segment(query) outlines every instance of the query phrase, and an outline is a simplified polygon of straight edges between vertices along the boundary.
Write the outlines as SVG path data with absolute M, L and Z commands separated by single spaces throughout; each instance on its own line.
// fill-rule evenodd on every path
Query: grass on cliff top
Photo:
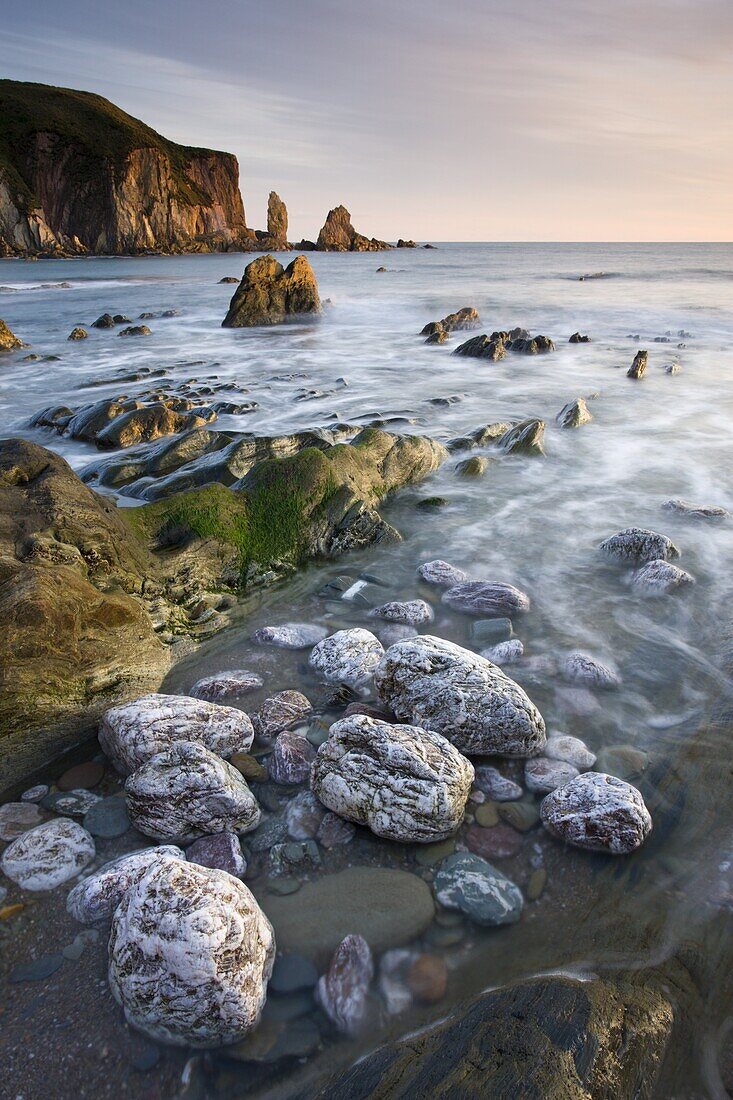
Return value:
M 75 169 L 81 174 L 92 178 L 101 160 L 110 159 L 119 164 L 135 148 L 156 148 L 170 157 L 181 200 L 191 203 L 210 200 L 186 177 L 186 165 L 194 155 L 209 151 L 180 145 L 166 139 L 141 121 L 131 116 L 103 97 L 91 93 L 36 83 L 0 80 L 0 167 L 4 168 L 17 188 L 22 201 L 31 206 L 37 204 L 37 198 L 33 193 L 28 154 L 37 133 L 54 133 L 76 145 L 81 156 Z

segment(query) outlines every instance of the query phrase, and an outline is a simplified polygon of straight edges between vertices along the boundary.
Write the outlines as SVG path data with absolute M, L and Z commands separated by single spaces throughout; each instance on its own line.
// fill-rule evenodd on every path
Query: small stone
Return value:
M 241 844 L 237 835 L 231 832 L 226 831 L 201 837 L 192 844 L 186 851 L 186 860 L 205 867 L 223 870 L 237 878 L 243 879 L 247 869 L 247 863 L 242 852 Z
M 679 557 L 680 552 L 668 537 L 648 529 L 628 528 L 604 540 L 600 545 L 600 550 L 608 559 L 619 564 L 634 564 L 638 565 L 661 559 L 666 560 Z
M 286 821 L 278 817 L 270 817 L 261 824 L 247 839 L 248 846 L 252 852 L 257 853 L 267 851 L 276 844 L 284 842 L 288 836 Z
M 502 803 L 499 807 L 499 815 L 505 823 L 522 832 L 527 832 L 540 823 L 540 808 L 534 799 L 524 797 L 517 801 Z
M 435 616 L 433 610 L 426 601 L 420 599 L 405 602 L 393 601 L 374 608 L 369 613 L 370 617 L 380 618 L 390 622 L 414 626 L 431 622 Z
M 620 687 L 621 683 L 621 678 L 615 671 L 595 658 L 581 651 L 573 651 L 566 656 L 561 665 L 561 672 L 567 683 L 587 686 L 591 688 L 610 690 Z
M 381 658 L 384 654 L 384 650 L 378 639 L 370 632 L 361 628 L 352 628 L 338 631 L 317 644 L 310 654 L 309 662 L 327 681 L 346 684 L 351 687 L 357 687 L 370 681 Z
M 525 892 L 526 896 L 529 901 L 534 901 L 538 900 L 544 891 L 547 881 L 548 876 L 545 868 L 538 868 L 532 872 L 528 880 Z
M 236 698 L 263 687 L 263 681 L 260 676 L 247 670 L 232 670 L 201 678 L 192 687 L 189 693 L 191 697 L 211 701 L 216 701 L 223 698 Z
M 230 764 L 238 770 L 247 780 L 259 782 L 266 782 L 268 778 L 268 769 L 253 756 L 247 753 L 235 753 L 229 760 Z
M 528 612 L 530 605 L 529 596 L 510 584 L 469 581 L 451 587 L 443 593 L 442 602 L 458 611 L 480 617 L 495 618 L 510 618 L 517 614 Z
M 444 907 L 460 910 L 476 923 L 486 926 L 500 925 L 516 922 L 520 917 L 523 904 L 522 893 L 514 883 L 485 860 L 471 853 L 456 853 L 442 862 L 437 871 L 433 885 L 436 899 Z
M 276 994 L 290 994 L 298 991 L 314 989 L 318 981 L 318 972 L 312 961 L 303 956 L 296 953 L 278 955 L 276 959 L 269 985 L 270 991 Z
M 565 734 L 553 734 L 548 738 L 543 755 L 553 760 L 563 761 L 573 765 L 579 770 L 585 770 L 593 767 L 596 757 L 581 739 Z
M 53 975 L 63 965 L 64 959 L 63 955 L 59 953 L 39 957 L 31 962 L 19 964 L 11 969 L 8 979 L 11 983 L 17 983 L 44 980 Z
M 427 1004 L 433 1004 L 442 1000 L 446 993 L 448 980 L 448 973 L 446 965 L 442 958 L 428 954 L 420 954 L 409 967 L 406 974 L 406 984 L 417 1001 Z
M 130 827 L 130 821 L 124 799 L 120 796 L 113 796 L 95 802 L 84 816 L 83 822 L 84 826 L 92 835 L 107 839 L 112 839 L 123 835 Z
M 41 801 L 44 807 L 60 815 L 79 818 L 83 818 L 91 808 L 101 801 L 101 796 L 91 791 L 84 789 L 66 791 L 58 791 L 48 795 Z
M 570 763 L 549 759 L 545 757 L 539 757 L 532 760 L 528 760 L 525 765 L 525 781 L 529 790 L 538 793 L 545 793 L 553 791 L 578 776 L 578 769 Z
M 489 765 L 480 765 L 475 768 L 475 783 L 488 797 L 497 802 L 514 801 L 522 797 L 523 789 L 519 784 L 504 776 L 494 767 Z
M 652 828 L 652 820 L 639 791 L 629 784 L 608 774 L 588 772 L 572 780 L 546 796 L 541 805 L 542 822 L 550 833 L 576 847 L 615 854 L 627 854 L 641 845 Z
M 380 641 L 385 648 L 405 639 L 418 636 L 418 631 L 415 627 L 404 624 L 396 623 L 375 624 L 375 630 Z
M 32 787 L 22 793 L 20 797 L 22 802 L 39 803 L 49 792 L 49 787 L 45 784 L 40 784 Z
M 105 773 L 105 768 L 103 763 L 96 761 L 88 761 L 70 768 L 61 775 L 56 784 L 59 791 L 75 791 L 81 789 L 92 789 L 100 783 Z
M 317 836 L 318 843 L 328 850 L 348 844 L 353 840 L 356 833 L 356 827 L 350 822 L 345 820 L 334 813 L 330 812 L 325 814 L 318 829 Z
M 468 580 L 468 574 L 461 569 L 450 564 L 440 559 L 435 560 L 421 564 L 417 570 L 418 574 L 426 583 L 444 588 L 448 588 Z
M 523 655 L 524 651 L 523 643 L 518 639 L 513 639 L 501 642 L 487 649 L 481 651 L 481 656 L 499 666 L 516 663 Z
M 649 757 L 647 753 L 630 745 L 604 747 L 600 750 L 596 761 L 599 771 L 613 775 L 623 780 L 629 781 L 640 777 L 646 769 L 649 763 Z
M 328 633 L 326 628 L 314 624 L 296 623 L 287 623 L 279 626 L 268 626 L 258 629 L 252 636 L 252 641 L 260 645 L 271 645 L 289 649 L 299 649 L 310 648 L 323 639 Z
M 10 843 L 0 858 L 0 867 L 11 880 L 25 889 L 34 891 L 51 890 L 79 874 L 95 856 L 95 846 L 92 837 L 78 823 L 62 818 L 46 822 L 25 832 Z
M 70 961 L 79 961 L 86 948 L 86 944 L 81 936 L 77 936 L 72 943 L 66 946 L 62 950 L 62 954 L 64 958 Z
M 266 698 L 252 719 L 253 725 L 257 736 L 267 741 L 271 740 L 284 731 L 302 722 L 312 714 L 313 708 L 307 697 L 300 692 L 292 690 L 285 690 Z
M 316 998 L 326 1014 L 339 1031 L 350 1036 L 358 1034 L 365 1022 L 369 989 L 374 973 L 374 969 L 371 951 L 366 941 L 361 935 L 352 934 L 345 937 L 335 952 L 325 975 L 319 979 L 316 991 Z
M 299 794 L 288 803 L 285 812 L 285 819 L 289 836 L 295 840 L 315 839 L 325 815 L 325 809 L 310 790 Z
M 270 850 L 270 856 L 269 860 L 273 875 L 289 875 L 293 873 L 301 873 L 315 869 L 320 865 L 321 859 L 318 848 L 314 840 L 309 839 L 302 841 L 289 841 L 273 845 Z
M 498 618 L 496 619 L 481 619 L 473 621 L 470 628 L 470 637 L 473 642 L 480 645 L 490 644 L 495 645 L 510 639 L 514 634 L 512 623 L 509 618 Z
M 0 840 L 10 841 L 38 825 L 43 821 L 42 816 L 38 806 L 32 802 L 10 802 L 0 806 Z
M 674 565 L 662 560 L 649 562 L 633 574 L 631 585 L 632 589 L 646 597 L 662 597 L 675 591 L 695 584 L 695 578 L 687 572 Z
M 487 802 L 476 807 L 475 814 L 475 820 L 478 825 L 485 828 L 489 828 L 498 825 L 499 821 L 499 814 L 497 805 L 492 802 Z
M 505 858 L 513 857 L 520 851 L 523 841 L 522 835 L 508 825 L 502 824 L 489 828 L 484 828 L 477 825 L 470 825 L 466 832 L 465 843 L 470 851 L 486 859 Z
M 316 754 L 315 750 L 306 738 L 298 733 L 287 730 L 277 735 L 272 754 L 268 762 L 269 773 L 272 780 L 276 783 L 294 785 L 305 782 L 309 779 L 311 766 Z

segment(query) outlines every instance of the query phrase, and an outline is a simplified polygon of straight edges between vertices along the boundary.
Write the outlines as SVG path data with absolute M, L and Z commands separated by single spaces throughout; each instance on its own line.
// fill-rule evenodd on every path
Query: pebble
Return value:
M 629 745 L 603 747 L 599 752 L 596 762 L 600 771 L 610 774 L 627 781 L 640 777 L 646 769 L 649 763 L 649 755 L 644 751 Z
M 270 777 L 276 783 L 287 785 L 296 785 L 306 782 L 310 776 L 311 764 L 315 757 L 315 749 L 305 737 L 295 732 L 287 730 L 277 735 L 272 754 L 269 759 L 268 766 Z
M 448 980 L 448 971 L 444 960 L 436 955 L 426 954 L 420 954 L 409 967 L 406 973 L 406 983 L 415 999 L 425 1004 L 433 1004 L 442 1000 L 446 993 Z
M 38 806 L 32 802 L 10 802 L 0 806 L 0 839 L 7 841 L 13 840 L 30 829 L 40 824 L 43 819 Z
M 464 838 L 468 850 L 487 859 L 514 857 L 520 850 L 523 842 L 522 835 L 506 824 L 498 824 L 490 829 L 471 824 L 467 830 Z
M 65 816 L 83 818 L 89 810 L 101 800 L 100 795 L 85 789 L 79 789 L 66 792 L 59 791 L 48 795 L 41 801 L 44 807 L 58 814 Z
M 101 781 L 105 773 L 105 767 L 102 762 L 91 760 L 72 767 L 65 771 L 58 780 L 56 785 L 59 791 L 71 791 L 75 792 L 81 789 L 89 790 L 97 786 Z
M 543 755 L 553 760 L 563 761 L 573 765 L 579 770 L 585 770 L 593 767 L 596 760 L 596 755 L 590 751 L 585 743 L 580 739 L 567 734 L 553 734 L 548 737 Z
M 133 1054 L 131 1062 L 134 1069 L 139 1072 L 148 1072 L 154 1068 L 158 1063 L 160 1059 L 160 1052 L 158 1048 L 151 1044 L 147 1044 Z
M 276 959 L 269 985 L 269 990 L 276 994 L 289 994 L 304 990 L 309 990 L 315 987 L 318 981 L 318 972 L 312 961 L 304 956 L 296 953 L 280 954 Z
M 635 787 L 611 775 L 594 772 L 587 772 L 547 795 L 541 806 L 542 821 L 550 833 L 572 845 L 586 850 L 607 852 L 616 855 L 629 853 L 641 845 L 652 829 L 651 817 L 640 793 Z
M 353 628 L 338 631 L 317 644 L 310 654 L 309 662 L 327 681 L 346 684 L 351 687 L 362 686 L 370 681 L 378 664 L 384 653 L 384 649 L 373 633 L 361 628 Z
M 499 807 L 499 815 L 504 822 L 521 832 L 527 832 L 540 823 L 540 808 L 535 800 L 524 796 L 521 800 L 503 803 Z
M 517 614 L 529 611 L 530 605 L 529 597 L 519 589 L 509 584 L 478 581 L 467 581 L 452 587 L 443 592 L 442 602 L 455 610 L 468 614 L 490 618 L 510 618 Z
M 567 762 L 547 758 L 543 756 L 528 760 L 525 765 L 525 782 L 529 790 L 538 793 L 547 793 L 556 789 L 578 776 L 579 772 L 575 766 Z
M 317 836 L 318 843 L 328 850 L 350 843 L 356 835 L 356 826 L 352 823 L 343 819 L 334 813 L 328 812 L 324 816 L 318 829 Z
M 11 880 L 25 889 L 35 891 L 53 889 L 77 875 L 89 864 L 96 854 L 92 836 L 77 823 L 65 818 L 57 818 L 37 826 L 24 833 L 9 844 L 0 858 L 0 867 Z
M 518 639 L 511 639 L 499 643 L 487 649 L 480 651 L 482 656 L 496 665 L 501 666 L 514 663 L 522 657 L 524 652 L 523 643 Z
M 495 767 L 488 765 L 478 765 L 475 769 L 475 783 L 488 797 L 497 802 L 515 801 L 523 796 L 523 788 L 517 783 L 501 774 Z
M 268 892 L 277 896 L 287 896 L 295 893 L 300 890 L 302 884 L 298 879 L 291 877 L 276 877 L 268 878 L 267 883 Z
M 417 952 L 410 949 L 398 948 L 386 952 L 382 955 L 379 965 L 379 990 L 385 1003 L 387 1012 L 391 1015 L 399 1014 L 405 1011 L 411 1006 L 413 998 L 405 980 L 407 969 L 418 956 Z
M 639 564 L 651 562 L 659 559 L 666 560 L 679 557 L 679 550 L 668 537 L 648 529 L 628 528 L 604 540 L 600 545 L 600 551 L 609 559 L 619 564 Z
M 383 625 L 375 625 L 375 630 L 380 641 L 385 648 L 399 641 L 417 636 L 419 632 L 415 627 L 400 623 L 386 623 Z
M 189 693 L 192 697 L 209 701 L 216 701 L 223 698 L 236 698 L 263 687 L 263 679 L 257 674 L 247 670 L 233 670 L 201 678 L 191 688 Z
M 456 840 L 454 836 L 441 842 L 432 844 L 422 845 L 413 849 L 416 861 L 421 867 L 431 867 L 440 862 L 455 851 Z
M 460 910 L 476 923 L 486 926 L 499 925 L 516 922 L 520 917 L 523 904 L 523 898 L 520 890 L 514 883 L 484 859 L 471 853 L 456 853 L 442 862 L 437 871 L 433 885 L 436 900 L 445 907 Z
M 264 700 L 259 709 L 252 717 L 253 725 L 257 736 L 265 740 L 271 740 L 283 731 L 288 729 L 304 721 L 312 714 L 313 708 L 306 696 L 300 692 L 292 690 L 284 690 Z
M 601 705 L 593 693 L 585 687 L 569 687 L 558 687 L 555 692 L 555 698 L 558 708 L 570 714 L 580 717 L 591 717 L 601 710 Z
M 294 872 L 301 873 L 312 870 L 320 865 L 321 859 L 317 844 L 311 839 L 301 841 L 288 841 L 273 845 L 270 851 L 269 861 L 273 875 L 288 875 Z
M 85 814 L 83 822 L 85 829 L 94 836 L 106 839 L 112 839 L 124 835 L 129 829 L 131 825 L 124 798 L 120 795 L 108 797 L 96 802 Z
M 279 626 L 266 626 L 254 632 L 251 639 L 255 643 L 261 645 L 272 645 L 289 649 L 301 649 L 310 648 L 323 639 L 328 633 L 326 628 L 314 624 L 298 623 L 287 623 Z
M 247 863 L 242 852 L 241 844 L 237 835 L 228 831 L 207 835 L 199 838 L 186 849 L 186 857 L 188 861 L 210 868 L 218 868 L 240 879 L 244 878 L 247 868 Z
M 450 564 L 440 559 L 436 559 L 420 565 L 417 570 L 418 575 L 427 583 L 441 587 L 450 587 L 468 580 L 468 574 L 461 569 Z
M 526 896 L 529 901 L 534 901 L 538 900 L 544 891 L 547 881 L 548 876 L 545 868 L 538 868 L 533 871 L 528 880 L 525 892 Z
M 62 949 L 62 954 L 64 958 L 70 961 L 79 961 L 87 946 L 86 942 L 81 935 L 77 935 L 73 941 Z
M 513 636 L 513 625 L 508 617 L 492 619 L 479 619 L 471 622 L 470 635 L 472 642 L 481 645 L 495 645 L 510 640 Z
M 327 971 L 319 980 L 316 990 L 316 998 L 328 1017 L 341 1033 L 354 1037 L 364 1026 L 367 1011 L 369 987 L 374 975 L 374 967 L 371 950 L 363 935 L 351 934 L 346 936 L 335 951 Z
M 475 820 L 478 825 L 485 828 L 489 828 L 498 825 L 499 821 L 499 816 L 498 807 L 492 802 L 488 802 L 477 806 L 475 813 Z
M 36 803 L 41 801 L 49 792 L 49 786 L 45 784 L 40 784 L 30 788 L 21 794 L 20 798 L 22 802 L 27 802 Z
M 58 953 L 39 957 L 31 962 L 18 964 L 11 969 L 8 980 L 12 983 L 30 982 L 47 979 L 63 966 L 64 958 L 62 954 Z
M 247 843 L 251 851 L 256 853 L 269 850 L 275 844 L 283 842 L 287 839 L 288 833 L 286 822 L 280 817 L 270 817 L 261 824 L 247 839 Z

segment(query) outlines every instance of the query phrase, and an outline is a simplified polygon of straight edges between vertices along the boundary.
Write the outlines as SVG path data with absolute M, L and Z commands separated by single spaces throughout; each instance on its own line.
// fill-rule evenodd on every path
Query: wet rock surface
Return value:
M 298 256 L 285 268 L 269 254 L 253 260 L 246 268 L 241 282 L 232 298 L 228 312 L 222 324 L 229 328 L 279 324 L 294 315 L 318 315 L 322 310 L 316 279 L 308 260 L 303 256 Z
M 639 791 L 628 783 L 607 774 L 588 772 L 572 780 L 550 794 L 543 801 L 541 807 L 542 822 L 553 835 L 577 847 L 618 855 L 627 854 L 641 845 L 652 829 L 652 819 Z
M 482 858 L 472 853 L 455 853 L 442 861 L 437 870 L 433 886 L 436 900 L 447 909 L 459 909 L 478 925 L 491 926 L 513 923 L 519 920 L 523 904 L 522 892 L 512 881 Z
M 688 572 L 662 559 L 648 562 L 634 573 L 631 580 L 632 589 L 644 596 L 653 597 L 660 597 L 695 584 L 695 578 Z
M 51 890 L 79 875 L 95 856 L 95 845 L 92 836 L 79 824 L 68 819 L 54 819 L 28 830 L 11 842 L 5 849 L 0 860 L 0 867 L 6 876 L 26 890 L 35 891 Z
M 300 692 L 292 690 L 285 690 L 265 699 L 258 710 L 253 716 L 252 723 L 258 737 L 266 741 L 270 741 L 284 731 L 306 720 L 312 712 L 313 708 L 307 697 Z
M 439 559 L 419 565 L 417 572 L 421 579 L 429 584 L 444 588 L 450 588 L 469 580 L 468 575 L 461 569 Z
M 371 617 L 385 620 L 389 622 L 415 626 L 431 622 L 434 617 L 433 609 L 426 601 L 417 599 L 408 601 L 391 601 L 372 609 L 369 613 Z
M 619 564 L 642 564 L 657 560 L 666 560 L 678 558 L 681 554 L 669 537 L 650 530 L 632 527 L 609 537 L 600 544 L 601 553 L 610 560 Z
M 191 697 L 212 702 L 227 698 L 237 698 L 256 690 L 263 686 L 263 680 L 258 674 L 245 670 L 232 670 L 204 677 L 195 682 L 192 686 L 189 693 Z
M 67 910 L 74 919 L 82 923 L 91 923 L 110 921 L 117 907 L 128 892 L 147 872 L 158 861 L 167 859 L 182 860 L 187 857 L 179 847 L 162 845 L 125 855 L 107 863 L 77 884 L 69 893 L 66 904 Z
M 368 1006 L 367 999 L 370 985 L 374 975 L 374 966 L 371 951 L 367 942 L 362 936 L 353 934 L 344 938 L 336 950 L 325 974 L 320 979 L 316 988 L 316 998 L 328 1017 L 340 1031 L 347 1035 L 356 1035 L 364 1024 Z
M 451 587 L 443 593 L 442 602 L 454 609 L 468 614 L 490 618 L 509 618 L 528 611 L 530 606 L 529 596 L 510 584 L 475 581 L 468 581 Z
M 384 653 L 384 649 L 379 641 L 371 632 L 361 628 L 351 628 L 338 631 L 318 643 L 313 649 L 309 658 L 309 664 L 328 681 L 357 686 L 367 683 L 373 676 L 378 664 Z
M 323 804 L 341 816 L 368 827 L 376 834 L 392 840 L 430 842 L 442 839 L 453 833 L 461 822 L 474 774 L 472 765 L 442 736 L 414 726 L 389 724 L 363 715 L 354 715 L 331 726 L 327 741 L 320 747 L 313 767 L 311 783 L 315 793 Z

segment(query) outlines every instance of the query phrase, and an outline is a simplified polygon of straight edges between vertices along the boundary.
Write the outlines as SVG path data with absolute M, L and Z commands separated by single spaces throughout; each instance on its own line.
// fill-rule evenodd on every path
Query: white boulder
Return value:
M 351 628 L 338 631 L 319 642 L 313 649 L 309 658 L 309 664 L 329 682 L 343 683 L 355 687 L 366 683 L 371 679 L 380 660 L 384 654 L 384 650 L 378 639 L 369 631 L 362 628 Z
M 44 823 L 21 834 L 7 846 L 0 859 L 0 868 L 13 882 L 30 891 L 43 891 L 53 889 L 78 875 L 96 855 L 94 839 L 81 825 L 67 818 L 59 818 Z
M 72 917 L 82 923 L 110 920 L 115 910 L 125 895 L 157 861 L 168 858 L 186 860 L 186 855 L 180 848 L 173 846 L 159 846 L 147 848 L 121 857 L 105 864 L 97 871 L 75 885 L 68 895 L 66 909 Z

